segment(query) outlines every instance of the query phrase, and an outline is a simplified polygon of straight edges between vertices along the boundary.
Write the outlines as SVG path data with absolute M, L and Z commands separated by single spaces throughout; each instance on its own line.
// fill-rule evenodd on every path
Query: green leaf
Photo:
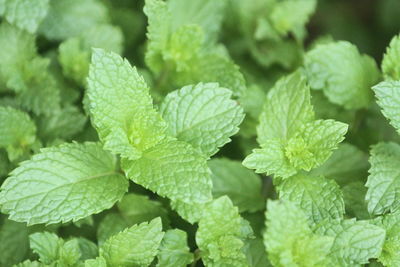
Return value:
M 159 144 L 143 152 L 141 159 L 133 161 L 126 159 L 122 159 L 122 168 L 131 180 L 151 190 L 164 197 L 168 197 L 172 200 L 180 200 L 187 203 L 204 203 L 211 200 L 211 185 L 210 171 L 206 164 L 206 158 L 185 142 L 170 140 Z
M 378 261 L 382 263 L 385 266 L 398 266 L 400 263 L 400 252 L 398 248 L 400 245 L 400 215 L 399 211 L 394 213 L 385 215 L 377 218 L 370 222 L 386 230 L 386 238 L 383 245 L 382 253 L 378 257 Z
M 317 168 L 311 171 L 313 175 L 322 175 L 328 178 L 334 179 L 340 184 L 344 184 L 348 183 L 352 181 L 356 178 L 362 178 L 367 176 L 367 170 L 369 166 L 368 162 L 368 158 L 365 153 L 355 146 L 348 143 L 342 143 L 338 145 L 338 149 L 334 151 L 328 160 L 323 164 Z
M 382 71 L 386 80 L 400 80 L 400 66 L 399 62 L 400 58 L 400 35 L 394 36 L 390 43 L 386 50 L 386 52 L 383 57 L 382 64 Z
M 108 21 L 107 10 L 102 2 L 95 0 L 88 0 L 83 2 L 79 0 L 59 0 L 55 1 L 50 1 L 50 7 L 47 15 L 39 27 L 39 32 L 46 36 L 48 39 L 55 40 L 61 40 L 76 36 L 99 24 L 104 23 Z
M 243 162 L 244 166 L 251 169 L 255 169 L 255 173 L 264 173 L 267 175 L 271 175 L 273 174 L 277 176 L 287 178 L 297 173 L 296 169 L 291 164 L 289 160 L 285 154 L 284 146 L 279 139 L 269 139 L 263 144 L 264 148 L 258 149 L 254 149 L 251 154 L 246 157 Z
M 305 58 L 305 66 L 311 87 L 314 89 L 322 90 L 331 102 L 343 106 L 347 109 L 356 109 L 368 107 L 371 101 L 371 93 L 370 89 L 372 85 L 376 84 L 379 78 L 379 72 L 374 60 L 369 56 L 360 54 L 355 46 L 345 41 L 339 41 L 326 44 L 322 44 L 317 46 L 308 53 Z
M 43 149 L 30 160 L 24 162 L 9 175 L 11 175 L 2 185 L 0 195 L 0 202 L 3 212 L 9 214 L 11 219 L 24 222 L 29 224 L 66 222 L 72 220 L 76 221 L 92 214 L 97 213 L 109 208 L 124 195 L 128 187 L 128 181 L 121 175 L 116 172 L 116 162 L 114 157 L 106 151 L 102 150 L 100 145 L 93 143 L 78 144 L 72 143 Z
M 179 200 L 189 203 L 203 203 L 211 200 L 211 182 L 210 171 L 207 166 L 205 157 L 201 155 L 189 145 L 184 142 L 174 140 L 170 140 L 160 144 L 143 152 L 142 157 L 134 162 L 127 159 L 122 159 L 122 168 L 131 180 L 153 191 L 162 196 L 167 197 L 173 200 Z
M 399 111 L 400 105 L 400 81 L 384 81 L 373 87 L 372 88 L 375 93 L 377 100 L 378 105 L 381 107 L 383 115 L 387 118 L 392 126 L 396 129 L 399 134 L 400 132 L 400 115 Z
M 130 226 L 129 224 L 120 214 L 116 213 L 109 213 L 104 216 L 100 222 L 97 228 L 97 239 L 98 243 L 100 246 L 108 239 L 112 236 L 122 231 Z
M 310 122 L 314 119 L 314 114 L 310 99 L 310 91 L 305 79 L 299 71 L 293 74 L 280 79 L 269 92 L 261 114 L 259 120 L 259 126 L 257 127 L 258 141 L 261 146 L 268 141 L 266 140 L 276 139 L 287 140 L 295 135 L 305 123 Z
M 348 128 L 347 124 L 331 120 L 317 120 L 306 124 L 305 124 L 301 130 L 295 136 L 288 140 L 288 142 L 285 148 L 285 155 L 296 169 L 303 169 L 308 171 L 319 166 L 327 160 L 340 142 L 343 141 Z
M 172 29 L 175 29 L 183 25 L 193 24 L 201 26 L 201 27 L 205 34 L 205 43 L 211 43 L 217 40 L 219 31 L 223 20 L 224 9 L 228 1 L 224 0 L 194 0 L 189 2 L 184 0 L 169 0 L 168 3 L 168 8 L 172 15 L 173 14 L 171 25 Z
M 160 218 L 156 218 L 150 222 L 137 225 L 135 225 L 113 236 L 104 243 L 100 249 L 100 256 L 103 256 L 109 266 L 148 266 L 152 262 L 158 251 L 158 248 L 164 235 Z
M 238 210 L 232 203 L 228 197 L 224 196 L 215 200 L 208 205 L 204 211 L 202 217 L 199 222 L 199 227 L 196 236 L 196 242 L 199 248 L 202 252 L 202 260 L 206 266 L 247 266 L 247 261 L 244 252 L 244 241 L 251 236 L 252 232 L 244 231 L 245 224 L 244 220 L 239 216 Z
M 6 0 L 5 9 L 5 18 L 9 23 L 14 24 L 20 28 L 26 30 L 31 33 L 35 33 L 39 26 L 42 21 L 45 17 L 49 8 L 49 0 L 34 0 L 36 1 L 28 0 Z
M 249 168 L 256 169 L 256 173 L 265 173 L 269 175 L 273 174 L 278 177 L 285 178 L 295 174 L 298 170 L 304 170 L 309 171 L 325 162 L 343 139 L 348 127 L 346 124 L 332 120 L 314 120 L 314 113 L 310 101 L 310 92 L 300 71 L 298 71 L 290 75 L 280 79 L 270 91 L 267 96 L 263 111 L 260 116 L 260 122 L 257 128 L 257 136 L 261 149 L 254 149 L 253 153 L 246 157 L 242 164 Z
M 246 245 L 246 256 L 248 260 L 248 263 L 250 267 L 272 267 L 271 263 L 269 261 L 267 256 L 266 249 L 261 238 L 257 238 L 255 239 L 249 240 Z
M 63 243 L 62 239 L 59 239 L 57 235 L 53 233 L 47 232 L 40 232 L 29 235 L 30 243 L 30 247 L 35 253 L 39 255 L 40 261 L 46 264 L 51 264 L 59 259 L 59 250 Z
M 276 2 L 272 11 L 270 15 L 271 23 L 276 30 L 279 34 L 284 36 L 288 34 L 289 32 L 293 32 L 296 37 L 302 37 L 297 39 L 303 39 L 305 30 L 303 28 L 308 21 L 312 14 L 314 13 L 317 1 L 313 0 L 297 0 L 293 1 L 271 1 Z
M 190 250 L 187 244 L 187 235 L 184 231 L 177 229 L 173 229 L 165 232 L 165 234 L 160 246 L 159 250 L 160 250 L 157 256 L 158 260 L 157 266 L 162 267 L 185 267 L 193 261 L 193 255 Z
M 63 139 L 70 140 L 76 134 L 83 130 L 87 119 L 85 115 L 81 113 L 77 107 L 70 105 L 59 110 L 55 110 L 50 116 L 42 117 L 39 119 L 37 119 L 38 130 L 38 134 L 42 140 L 46 140 L 48 142 L 52 141 L 58 138 Z
M 87 239 L 82 237 L 77 237 L 79 238 L 74 238 L 77 242 L 78 244 L 81 257 L 80 258 L 81 260 L 85 260 L 89 259 L 94 258 L 97 256 L 98 256 L 98 248 L 96 244 L 91 241 Z
M 235 206 L 237 206 L 240 212 L 248 211 L 249 212 L 255 212 L 264 209 L 265 205 L 265 201 L 262 195 L 262 187 L 261 178 L 253 173 L 253 172 L 243 167 L 239 161 L 235 161 L 224 158 L 211 159 L 208 164 L 212 172 L 213 190 L 213 194 L 214 198 L 218 198 L 226 194 L 232 201 Z
M 266 230 L 264 234 L 264 243 L 268 253 L 268 257 L 273 266 L 279 267 L 294 266 L 330 266 L 330 259 L 328 255 L 333 242 L 333 238 L 313 234 L 308 223 L 306 215 L 294 204 L 287 200 L 285 201 L 268 201 L 266 215 Z
M 385 230 L 381 228 L 364 221 L 358 221 L 352 219 L 348 220 L 334 220 L 326 221 L 316 228 L 316 233 L 325 235 L 335 238 L 331 248 L 330 255 L 333 260 L 333 266 L 337 266 L 350 267 L 368 263 L 370 258 L 377 258 L 381 254 L 382 248 L 385 238 Z
M 0 227 L 0 266 L 11 266 L 20 262 L 26 257 L 28 252 L 29 246 L 28 233 L 28 229 L 25 224 L 19 223 L 11 220 L 5 219 Z
M 321 176 L 309 176 L 300 174 L 286 179 L 277 187 L 280 199 L 289 201 L 302 209 L 307 218 L 310 225 L 314 225 L 325 219 L 342 219 L 345 212 L 345 208 L 343 199 L 343 195 L 338 185 L 333 180 L 329 180 Z
M 165 98 L 160 108 L 161 115 L 168 124 L 168 132 L 179 140 L 187 142 L 207 156 L 211 156 L 217 152 L 219 148 L 230 141 L 229 137 L 237 133 L 239 129 L 238 127 L 244 117 L 242 108 L 234 101 L 230 99 L 232 92 L 227 89 L 219 87 L 216 83 L 201 83 L 194 86 L 186 86 L 181 89 L 168 94 Z
M 389 211 L 394 211 L 400 207 L 400 197 L 397 192 L 400 190 L 400 171 L 398 167 L 400 163 L 400 145 L 393 143 L 380 143 L 373 146 L 370 153 L 371 153 L 370 161 L 371 167 L 369 170 L 370 175 L 368 176 L 368 180 L 366 184 L 367 190 L 366 199 L 368 203 L 368 210 L 371 215 L 376 215 L 383 214 Z
M 117 205 L 119 210 L 121 214 L 126 220 L 131 225 L 140 223 L 151 220 L 157 217 L 162 218 L 164 225 L 168 225 L 169 221 L 167 211 L 160 202 L 154 200 L 150 200 L 148 196 L 140 195 L 130 193 L 125 195 Z
M 31 145 L 33 145 L 36 139 L 36 127 L 34 123 L 31 119 L 28 114 L 19 110 L 9 107 L 0 107 L 0 148 L 5 148 L 8 154 L 8 158 L 12 161 L 16 159 L 29 151 Z
M 85 85 L 89 69 L 91 51 L 92 47 L 100 48 L 118 53 L 122 52 L 123 35 L 119 28 L 108 24 L 99 24 L 86 31 L 79 36 L 70 38 L 61 43 L 59 47 L 59 60 L 62 67 L 63 73 L 65 76 L 73 80 L 80 85 Z
M 355 182 L 351 182 L 342 187 L 342 189 L 346 210 L 346 214 L 351 217 L 355 217 L 358 219 L 369 219 L 370 217 L 367 208 L 367 204 L 365 198 L 367 191 L 367 189 L 362 181 L 355 181 Z
M 167 88 L 180 87 L 189 84 L 196 84 L 200 82 L 217 82 L 223 87 L 231 89 L 235 95 L 241 95 L 245 89 L 245 81 L 243 76 L 239 71 L 237 66 L 227 57 L 227 53 L 208 40 L 213 38 L 214 33 L 219 26 L 218 21 L 220 22 L 222 13 L 216 13 L 224 6 L 226 1 L 221 0 L 217 1 L 202 1 L 196 0 L 189 4 L 185 1 L 177 0 L 165 2 L 158 0 L 148 0 L 145 4 L 144 11 L 148 18 L 148 23 L 147 34 L 149 42 L 145 56 L 146 62 L 150 69 L 158 75 L 158 86 Z M 209 23 L 213 17 L 215 21 Z M 182 14 L 182 7 L 185 11 Z
M 77 263 L 81 256 L 78 240 L 76 239 L 72 239 L 68 241 L 65 241 L 57 236 L 56 234 L 48 232 L 37 232 L 29 236 L 30 241 L 30 245 L 33 251 L 39 255 L 40 262 L 47 264 L 53 264 L 56 266 L 73 266 Z
M 94 259 L 90 259 L 85 261 L 84 266 L 87 267 L 107 267 L 107 265 L 106 260 L 102 257 L 101 256 Z
M 105 148 L 115 153 L 120 154 L 123 158 L 136 159 L 141 156 L 141 152 L 152 147 L 165 138 L 166 123 L 161 118 L 154 108 L 148 88 L 144 80 L 130 64 L 115 53 L 107 53 L 100 49 L 94 49 L 89 73 L 88 84 L 88 94 L 92 119 L 101 139 L 105 144 Z

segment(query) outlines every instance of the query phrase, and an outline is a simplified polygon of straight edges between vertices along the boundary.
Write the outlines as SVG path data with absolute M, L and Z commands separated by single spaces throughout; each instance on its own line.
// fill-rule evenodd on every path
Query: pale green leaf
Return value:
M 343 141 L 348 128 L 347 124 L 331 120 L 318 120 L 304 124 L 301 130 L 293 137 L 289 139 L 285 149 L 285 154 L 291 164 L 297 169 L 303 169 L 308 171 L 319 166 L 327 160 L 340 142 Z
M 57 236 L 56 234 L 48 232 L 37 232 L 29 236 L 31 249 L 37 254 L 39 255 L 40 262 L 47 264 L 53 264 L 57 266 L 73 266 L 77 263 L 81 256 L 81 254 L 78 239 L 72 239 L 68 241 L 65 241 Z
M 248 211 L 249 212 L 255 212 L 264 209 L 265 205 L 265 201 L 262 195 L 262 182 L 260 177 L 249 170 L 243 167 L 239 161 L 235 161 L 224 158 L 211 159 L 208 164 L 212 172 L 213 190 L 213 195 L 216 199 L 226 194 L 231 199 L 234 205 L 238 207 L 240 212 Z
M 339 184 L 345 184 L 357 178 L 363 178 L 367 176 L 367 170 L 369 166 L 368 161 L 368 157 L 365 153 L 355 146 L 348 143 L 342 143 L 338 145 L 338 149 L 334 151 L 328 160 L 320 166 L 312 171 L 312 175 L 322 175 L 328 178 L 332 178 L 336 180 Z
M 133 161 L 126 159 L 122 159 L 122 168 L 130 179 L 164 197 L 168 197 L 172 200 L 180 200 L 187 203 L 203 203 L 211 200 L 211 184 L 210 171 L 206 164 L 206 158 L 185 142 L 173 140 L 168 140 L 143 152 L 141 159 Z
M 266 218 L 266 230 L 264 234 L 264 243 L 268 253 L 268 257 L 273 266 L 281 267 L 294 266 L 292 267 L 330 266 L 330 259 L 328 255 L 333 242 L 333 238 L 324 236 L 315 235 L 310 228 L 307 217 L 299 207 L 287 200 L 285 201 L 269 201 L 267 205 Z
M 85 261 L 84 264 L 85 267 L 107 267 L 107 265 L 106 260 L 102 257 L 101 256 L 94 259 L 90 259 Z
M 269 139 L 264 142 L 264 148 L 258 149 L 254 149 L 251 154 L 246 157 L 243 162 L 244 166 L 251 169 L 255 169 L 255 173 L 264 173 L 268 175 L 272 175 L 273 174 L 279 177 L 287 178 L 293 175 L 297 172 L 295 167 L 291 165 L 289 160 L 285 154 L 285 147 L 279 139 Z
M 375 215 L 381 214 L 398 209 L 400 206 L 400 170 L 398 167 L 400 163 L 400 145 L 393 143 L 380 143 L 372 147 L 370 159 L 371 168 L 369 170 L 370 175 L 368 176 L 368 180 L 366 184 L 367 190 L 366 199 L 368 203 L 368 210 L 370 214 Z
M 398 36 L 393 37 L 387 49 L 382 61 L 382 71 L 386 80 L 400 80 L 400 62 L 399 64 L 400 58 L 400 35 L 396 35 Z
M 370 222 L 381 227 L 386 230 L 386 236 L 385 241 L 383 245 L 382 253 L 379 255 L 378 260 L 380 262 L 385 266 L 400 266 L 400 250 L 398 249 L 400 245 L 400 215 L 399 211 L 394 213 L 389 214 L 376 218 Z
M 162 228 L 161 219 L 157 218 L 148 223 L 144 223 L 137 225 L 135 225 L 113 236 L 102 245 L 100 249 L 100 256 L 103 256 L 109 266 L 148 266 L 152 262 L 158 251 L 158 248 L 164 235 Z
M 0 107 L 0 148 L 5 148 L 8 154 L 8 157 L 11 161 L 16 159 L 21 156 L 25 153 L 29 151 L 31 145 L 35 142 L 36 138 L 36 127 L 34 123 L 29 116 L 29 115 L 22 111 L 9 107 Z
M 284 1 L 275 1 L 276 3 L 270 15 L 271 23 L 278 33 L 284 36 L 288 34 L 289 32 L 293 32 L 296 37 L 304 37 L 303 34 L 304 30 L 303 28 L 308 21 L 312 14 L 314 13 L 317 2 L 316 0 L 288 0 Z M 304 39 L 302 38 L 298 38 L 299 40 Z
M 358 221 L 352 219 L 348 220 L 334 220 L 326 221 L 316 228 L 316 232 L 330 237 L 334 238 L 334 241 L 330 251 L 330 256 L 333 260 L 333 266 L 353 267 L 368 263 L 370 258 L 376 258 L 381 254 L 382 248 L 385 238 L 385 231 L 384 229 L 368 223 L 367 221 Z
M 89 73 L 88 84 L 88 94 L 92 119 L 101 139 L 106 142 L 105 147 L 115 153 L 119 153 L 123 158 L 135 159 L 141 156 L 141 152 L 152 147 L 162 140 L 165 136 L 166 125 L 154 108 L 151 97 L 148 91 L 149 90 L 143 78 L 137 73 L 136 68 L 132 67 L 126 59 L 124 60 L 118 55 L 114 53 L 108 53 L 100 49 L 94 49 Z
M 360 54 L 355 46 L 345 41 L 341 41 L 319 45 L 306 54 L 305 61 L 306 72 L 308 76 L 311 88 L 322 90 L 331 102 L 343 106 L 347 109 L 356 109 L 368 107 L 371 101 L 372 97 L 370 88 L 379 80 L 379 72 L 374 60 L 369 56 Z
M 179 140 L 187 142 L 207 156 L 211 156 L 217 152 L 219 148 L 230 141 L 229 137 L 237 133 L 239 129 L 238 127 L 244 117 L 242 108 L 234 101 L 230 99 L 232 94 L 230 90 L 220 87 L 215 83 L 201 83 L 194 86 L 186 86 L 167 95 L 160 108 L 161 115 L 168 124 L 168 132 Z
M 196 242 L 199 248 L 202 252 L 202 260 L 206 266 L 247 266 L 247 261 L 244 252 L 244 241 L 249 237 L 249 233 L 243 231 L 243 220 L 240 216 L 236 207 L 235 208 L 228 197 L 224 196 L 211 202 L 204 211 L 202 217 L 199 222 L 199 227 L 196 236 Z
M 224 11 L 225 6 L 228 1 L 224 0 L 193 0 L 189 2 L 185 0 L 168 0 L 168 6 L 169 12 L 173 15 L 171 25 L 172 29 L 176 29 L 182 25 L 195 24 L 201 26 L 201 27 L 205 34 L 205 43 L 214 43 L 217 39 L 218 35 L 222 22 Z
M 48 39 L 57 40 L 61 40 L 76 36 L 88 30 L 92 27 L 98 24 L 107 22 L 108 20 L 107 10 L 105 6 L 101 1 L 93 0 L 87 0 L 83 2 L 79 0 L 57 0 L 55 1 L 50 1 L 50 7 L 47 15 L 39 27 L 39 32 L 46 36 Z
M 160 246 L 158 256 L 157 254 L 158 261 L 157 266 L 162 267 L 185 267 L 193 261 L 193 255 L 190 250 L 187 244 L 187 235 L 184 231 L 177 229 L 173 229 L 165 232 L 165 234 Z
M 388 119 L 391 125 L 396 129 L 399 134 L 400 132 L 400 111 L 399 113 L 400 107 L 400 81 L 385 81 L 376 85 L 372 88 L 375 93 L 377 100 L 378 105 L 382 108 L 382 112 L 384 116 Z
M 278 190 L 280 199 L 289 201 L 302 209 L 307 218 L 310 225 L 318 224 L 321 221 L 325 219 L 342 219 L 345 212 L 343 197 L 343 195 L 339 187 L 334 180 L 329 180 L 321 176 L 308 176 L 299 174 L 284 180 L 277 188 Z
M 102 149 L 100 145 L 95 143 L 73 144 L 63 144 L 57 147 L 44 148 L 30 160 L 24 162 L 10 174 L 9 178 L 2 184 L 0 195 L 0 202 L 3 212 L 9 214 L 11 219 L 18 221 L 23 221 L 29 224 L 65 222 L 72 220 L 76 221 L 92 214 L 97 213 L 109 208 L 124 195 L 128 187 L 128 182 L 122 175 L 116 172 L 116 160 L 112 155 Z
M 262 147 L 266 141 L 272 139 L 278 139 L 287 140 L 295 135 L 305 123 L 312 121 L 314 119 L 314 115 L 310 99 L 310 90 L 306 82 L 306 80 L 299 71 L 293 74 L 280 79 L 269 92 L 261 114 L 259 120 L 259 126 L 257 127 L 258 141 Z
M 31 33 L 35 33 L 43 19 L 44 19 L 48 11 L 49 7 L 49 0 L 7 0 L 5 6 L 5 17 L 8 22 L 17 26 L 22 29 L 26 30 Z

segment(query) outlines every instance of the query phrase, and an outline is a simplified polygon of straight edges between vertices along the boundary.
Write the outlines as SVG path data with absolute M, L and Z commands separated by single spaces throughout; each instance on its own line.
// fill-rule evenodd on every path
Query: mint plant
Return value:
M 214 267 L 317 267 L 400 266 L 400 79 L 400 43 L 395 2 L 390 0 L 377 4 L 386 22 L 374 22 L 382 32 L 385 25 L 397 25 L 396 32 L 386 35 L 386 50 L 369 51 L 365 42 L 334 36 L 340 30 L 355 32 L 363 25 L 349 23 L 343 28 L 328 28 L 329 23 L 341 25 L 328 16 L 331 10 L 342 12 L 332 1 L 300 0 L 149 0 L 132 2 L 124 0 L 1 0 L 0 8 L 0 266 L 31 267 L 207 266 Z M 317 27 L 329 29 L 324 32 L 316 32 Z

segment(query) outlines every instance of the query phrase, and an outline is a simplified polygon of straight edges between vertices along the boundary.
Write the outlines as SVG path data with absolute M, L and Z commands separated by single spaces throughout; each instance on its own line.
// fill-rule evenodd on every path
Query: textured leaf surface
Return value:
M 400 81 L 385 81 L 380 83 L 372 88 L 374 90 L 378 105 L 382 108 L 382 112 L 384 116 L 388 119 L 393 127 L 400 133 Z
M 113 266 L 148 266 L 153 260 L 157 253 L 157 250 L 163 237 L 161 219 L 157 218 L 148 223 L 144 223 L 137 225 L 135 225 L 113 236 L 104 243 L 100 250 L 100 256 L 104 257 L 108 265 Z
M 264 209 L 265 205 L 265 201 L 262 195 L 262 189 L 261 178 L 253 173 L 253 172 L 243 167 L 239 161 L 235 161 L 224 158 L 219 159 L 212 159 L 208 164 L 212 172 L 213 190 L 213 194 L 214 198 L 218 198 L 226 194 L 232 201 L 234 205 L 238 207 L 240 212 L 246 211 L 253 212 Z
M 114 53 L 108 53 L 100 49 L 95 49 L 93 52 L 88 81 L 88 94 L 90 106 L 90 112 L 92 116 L 93 122 L 101 138 L 105 143 L 105 147 L 115 153 L 119 153 L 122 157 L 133 159 L 140 157 L 140 152 L 149 148 L 155 145 L 165 137 L 166 124 L 157 113 L 153 107 L 152 100 L 148 91 L 149 89 L 144 80 L 130 64 L 127 60 L 123 60 L 120 56 Z
M 333 260 L 334 266 L 339 266 L 350 267 L 368 263 L 370 258 L 376 258 L 381 254 L 382 248 L 385 238 L 385 231 L 384 229 L 371 224 L 365 221 L 356 221 L 351 219 L 342 221 L 336 220 L 332 220 L 329 222 L 322 223 L 316 230 L 317 234 L 322 234 L 335 238 L 331 248 L 330 255 Z
M 273 266 L 281 267 L 292 266 L 330 266 L 330 259 L 328 255 L 333 242 L 333 238 L 313 234 L 308 224 L 306 215 L 294 204 L 289 201 L 269 201 L 267 205 L 266 218 L 266 230 L 264 234 L 264 242 L 271 262 Z
M 78 239 L 72 239 L 65 241 L 57 236 L 56 234 L 48 232 L 37 232 L 29 236 L 31 249 L 37 254 L 39 255 L 40 262 L 51 265 L 62 266 L 75 266 L 81 257 L 81 253 Z
M 297 169 L 303 169 L 308 171 L 320 165 L 326 161 L 340 142 L 344 140 L 344 136 L 348 130 L 348 125 L 343 123 L 332 120 L 318 120 L 308 123 L 306 123 L 300 131 L 293 138 L 289 139 L 288 143 L 285 148 L 285 154 L 292 166 L 293 166 Z
M 258 149 L 254 149 L 251 154 L 246 157 L 243 162 L 243 165 L 251 169 L 255 169 L 255 173 L 264 173 L 268 175 L 272 175 L 273 174 L 279 177 L 284 177 L 286 178 L 296 174 L 296 170 L 291 164 L 289 160 L 285 154 L 284 146 L 279 139 L 269 139 L 264 144 L 264 148 Z
M 171 229 L 173 230 L 168 230 L 165 234 L 160 246 L 159 250 L 160 250 L 157 256 L 158 260 L 157 266 L 162 267 L 185 267 L 193 261 L 193 256 L 187 244 L 187 235 L 184 231 L 177 229 Z
M 371 167 L 369 170 L 370 175 L 366 184 L 367 190 L 366 199 L 368 203 L 368 211 L 373 215 L 383 214 L 388 211 L 394 211 L 400 207 L 400 170 L 398 167 L 400 163 L 400 145 L 393 143 L 380 143 L 372 147 L 370 160 Z
M 396 35 L 398 36 L 393 37 L 387 49 L 382 61 L 382 71 L 386 80 L 400 80 L 400 63 L 399 65 L 400 57 L 400 35 Z
M 167 197 L 173 200 L 179 200 L 189 203 L 203 203 L 211 200 L 211 182 L 210 171 L 207 166 L 205 157 L 201 155 L 189 145 L 184 142 L 174 140 L 170 140 L 159 144 L 156 146 L 145 151 L 140 159 L 132 161 L 123 158 L 122 165 L 123 169 L 131 180 L 153 191 L 162 196 Z
M 400 252 L 398 248 L 400 245 L 400 215 L 399 211 L 394 213 L 385 215 L 377 218 L 370 222 L 386 230 L 386 236 L 382 251 L 382 252 L 378 258 L 378 261 L 382 263 L 385 266 L 396 266 L 400 265 Z
M 5 6 L 5 17 L 8 22 L 16 25 L 22 29 L 26 30 L 31 33 L 35 33 L 40 24 L 46 15 L 49 8 L 49 0 L 7 0 Z
M 238 127 L 244 117 L 242 108 L 234 101 L 230 99 L 232 92 L 227 89 L 219 87 L 217 83 L 201 83 L 194 86 L 186 86 L 167 95 L 162 104 L 160 110 L 162 116 L 168 124 L 169 133 L 174 136 L 179 140 L 187 142 L 196 148 L 199 148 L 201 152 L 208 156 L 215 154 L 221 146 L 230 141 L 230 137 L 239 131 Z
M 369 166 L 368 161 L 368 157 L 365 153 L 355 146 L 348 143 L 342 143 L 338 145 L 338 149 L 333 151 L 332 155 L 326 162 L 316 169 L 312 170 L 312 175 L 322 175 L 328 178 L 332 178 L 336 180 L 339 184 L 344 184 L 354 180 L 356 178 L 361 178 L 367 176 L 367 170 Z
M 339 187 L 333 180 L 329 180 L 321 176 L 316 176 L 296 175 L 285 180 L 278 186 L 278 190 L 280 199 L 289 201 L 301 208 L 307 217 L 309 224 L 316 224 L 325 219 L 342 219 L 345 211 L 344 206 L 343 196 Z
M 244 241 L 253 233 L 243 230 L 244 222 L 238 213 L 238 209 L 232 205 L 232 203 L 228 197 L 225 196 L 215 200 L 207 206 L 199 223 L 199 227 L 196 236 L 196 242 L 199 248 L 203 252 L 202 259 L 206 266 L 247 266 L 247 261 L 243 251 Z
M 311 105 L 310 96 L 310 89 L 306 83 L 306 79 L 302 76 L 300 72 L 296 72 L 296 73 L 280 79 L 269 92 L 261 114 L 259 120 L 259 124 L 257 128 L 258 140 L 259 144 L 263 145 L 267 140 L 276 138 L 279 139 L 286 140 L 293 136 L 302 126 L 304 124 L 313 120 L 314 118 L 314 113 Z
M 34 123 L 31 119 L 28 114 L 19 110 L 13 108 L 0 106 L 0 147 L 5 148 L 8 153 L 9 160 L 13 160 L 17 158 L 27 151 L 31 145 L 35 142 L 36 138 L 36 127 Z
M 360 54 L 355 46 L 345 41 L 341 41 L 319 45 L 308 53 L 305 58 L 305 65 L 310 84 L 313 89 L 322 89 L 325 94 L 331 102 L 343 106 L 347 109 L 357 109 L 367 107 L 371 100 L 371 94 L 370 87 L 378 81 L 379 77 L 379 73 L 376 64 L 372 58 L 368 56 Z
M 116 201 L 120 199 L 127 190 L 128 184 L 126 179 L 115 171 L 115 160 L 112 155 L 101 149 L 100 145 L 93 143 L 73 144 L 65 144 L 55 147 L 42 149 L 41 153 L 34 155 L 32 159 L 24 162 L 10 174 L 9 178 L 3 183 L 0 194 L 0 202 L 3 212 L 10 214 L 10 218 L 17 221 L 23 221 L 29 224 L 65 222 L 72 220 L 77 220 L 111 207 Z

